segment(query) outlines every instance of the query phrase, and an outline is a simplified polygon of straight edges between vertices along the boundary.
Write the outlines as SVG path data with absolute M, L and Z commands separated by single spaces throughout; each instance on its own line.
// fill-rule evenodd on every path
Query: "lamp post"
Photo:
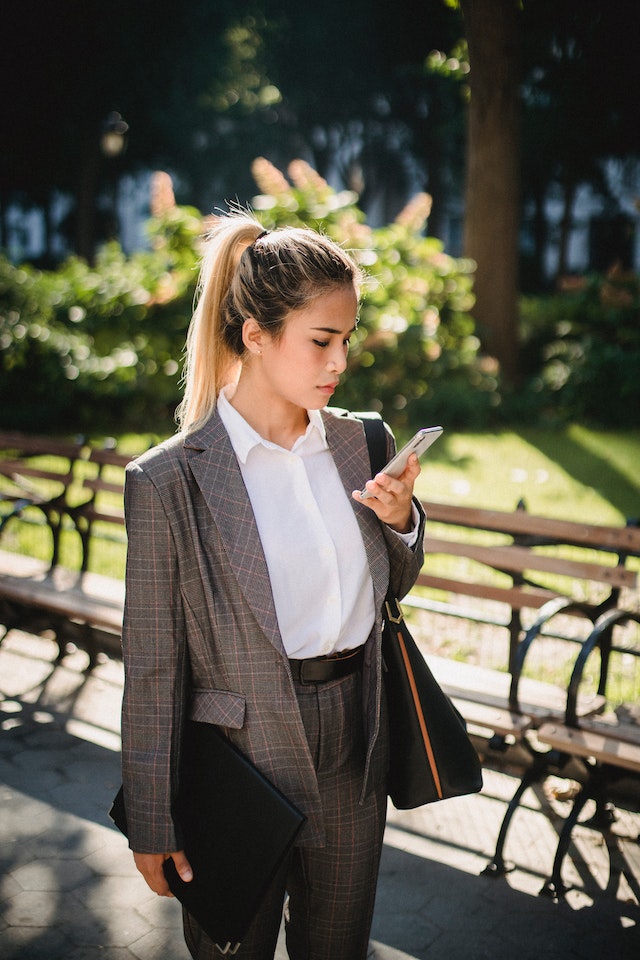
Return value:
M 103 123 L 100 141 L 100 148 L 103 155 L 108 161 L 116 161 L 123 153 L 126 146 L 126 137 L 129 127 L 118 111 L 111 111 Z M 110 236 L 117 237 L 119 224 L 118 213 L 118 174 L 115 170 L 113 177 L 111 200 L 111 222 L 107 231 Z
M 104 163 L 113 164 L 124 152 L 126 145 L 126 137 L 129 127 L 120 114 L 113 110 L 100 125 L 89 125 L 84 132 L 79 152 L 78 181 L 76 195 L 76 253 L 92 263 L 95 251 L 96 215 L 96 198 L 99 191 Z M 114 172 L 114 183 L 111 202 L 113 219 L 116 220 L 117 200 L 117 179 Z M 114 223 L 111 233 L 115 233 Z
M 121 155 L 124 151 L 126 143 L 125 139 L 129 128 L 127 123 L 118 112 L 112 111 L 107 117 L 103 123 L 100 144 L 103 155 L 108 158 L 115 158 Z

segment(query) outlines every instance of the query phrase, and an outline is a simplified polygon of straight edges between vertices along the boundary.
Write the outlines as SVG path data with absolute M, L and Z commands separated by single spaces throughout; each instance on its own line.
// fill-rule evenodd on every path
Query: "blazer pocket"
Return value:
M 192 693 L 191 706 L 189 716 L 191 720 L 210 723 L 221 726 L 237 729 L 243 728 L 246 711 L 246 698 L 239 694 L 229 691 L 214 689 L 194 689 Z

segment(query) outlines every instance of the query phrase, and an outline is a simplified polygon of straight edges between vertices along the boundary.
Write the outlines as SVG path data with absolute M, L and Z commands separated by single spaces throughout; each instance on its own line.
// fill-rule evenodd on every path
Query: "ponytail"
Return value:
M 213 413 L 220 390 L 231 379 L 240 356 L 230 348 L 226 334 L 223 305 L 243 251 L 264 231 L 259 222 L 247 215 L 232 215 L 220 218 L 206 240 L 206 249 L 202 262 L 196 295 L 197 303 L 187 334 L 183 378 L 184 394 L 175 416 L 183 432 L 188 433 L 200 426 Z

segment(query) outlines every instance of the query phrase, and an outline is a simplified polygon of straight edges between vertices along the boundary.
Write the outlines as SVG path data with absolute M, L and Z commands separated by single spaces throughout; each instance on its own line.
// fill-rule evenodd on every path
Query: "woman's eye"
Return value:
M 327 348 L 330 344 L 330 340 L 318 340 L 314 339 L 313 342 L 315 345 L 322 349 Z M 347 348 L 350 346 L 351 336 L 343 338 L 342 345 Z

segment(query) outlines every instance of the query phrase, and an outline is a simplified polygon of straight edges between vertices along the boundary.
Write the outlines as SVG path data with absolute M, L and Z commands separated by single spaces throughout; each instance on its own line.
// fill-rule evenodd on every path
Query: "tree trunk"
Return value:
M 476 302 L 474 313 L 484 351 L 497 359 L 505 382 L 514 386 L 519 378 L 518 335 L 518 251 L 520 207 L 519 160 L 519 94 L 521 17 L 516 0 L 460 0 L 469 51 L 471 96 L 468 119 L 466 199 L 464 239 L 465 253 L 477 263 L 475 286 Z

